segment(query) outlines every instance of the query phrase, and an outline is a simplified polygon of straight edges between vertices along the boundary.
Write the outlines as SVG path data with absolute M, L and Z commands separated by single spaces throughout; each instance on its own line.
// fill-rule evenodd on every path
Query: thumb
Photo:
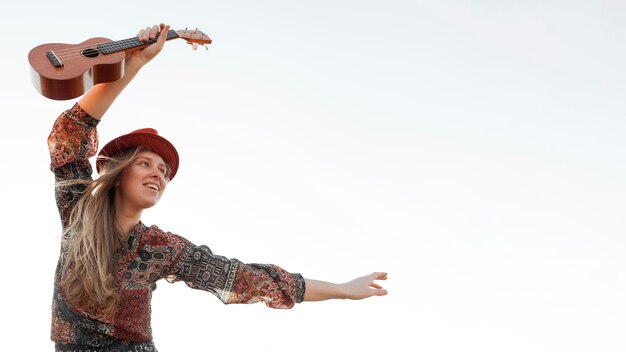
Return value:
M 166 40 L 167 38 L 167 34 L 170 28 L 170 25 L 166 25 L 162 23 L 160 24 L 161 30 L 158 40 L 157 41 L 158 45 L 162 46 Z

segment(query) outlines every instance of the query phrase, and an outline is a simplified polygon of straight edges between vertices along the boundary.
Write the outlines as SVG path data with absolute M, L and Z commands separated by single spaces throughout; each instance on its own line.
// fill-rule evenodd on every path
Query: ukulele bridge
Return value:
M 60 59 L 57 56 L 54 52 L 54 51 L 51 50 L 47 52 L 46 55 L 51 62 L 53 66 L 57 68 L 62 67 L 64 66 Z

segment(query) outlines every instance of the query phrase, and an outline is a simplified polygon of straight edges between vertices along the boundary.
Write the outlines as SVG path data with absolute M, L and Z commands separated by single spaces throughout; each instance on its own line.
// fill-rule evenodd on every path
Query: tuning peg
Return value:
M 208 51 L 209 49 L 207 48 L 209 47 L 204 44 L 201 45 L 206 49 L 204 50 Z
M 198 46 L 198 44 L 197 43 L 193 43 L 192 46 L 192 50 L 197 50 Z

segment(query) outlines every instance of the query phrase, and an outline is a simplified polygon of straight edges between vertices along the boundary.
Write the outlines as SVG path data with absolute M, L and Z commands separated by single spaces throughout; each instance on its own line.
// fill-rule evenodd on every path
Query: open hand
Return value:
M 374 272 L 374 273 L 357 278 L 342 285 L 345 291 L 346 298 L 357 300 L 367 298 L 373 296 L 384 296 L 389 292 L 374 281 L 379 280 L 387 280 L 387 272 Z

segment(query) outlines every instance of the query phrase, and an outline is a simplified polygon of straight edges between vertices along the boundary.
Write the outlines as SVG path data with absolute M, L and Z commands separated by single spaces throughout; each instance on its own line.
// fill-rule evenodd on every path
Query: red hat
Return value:
M 172 180 L 176 174 L 179 164 L 179 157 L 176 149 L 169 141 L 159 135 L 155 129 L 149 128 L 144 128 L 116 138 L 107 143 L 100 151 L 96 163 L 96 168 L 98 172 L 106 162 L 108 158 L 124 150 L 137 147 L 144 146 L 148 147 L 153 152 L 161 156 L 170 169 L 169 179 Z

